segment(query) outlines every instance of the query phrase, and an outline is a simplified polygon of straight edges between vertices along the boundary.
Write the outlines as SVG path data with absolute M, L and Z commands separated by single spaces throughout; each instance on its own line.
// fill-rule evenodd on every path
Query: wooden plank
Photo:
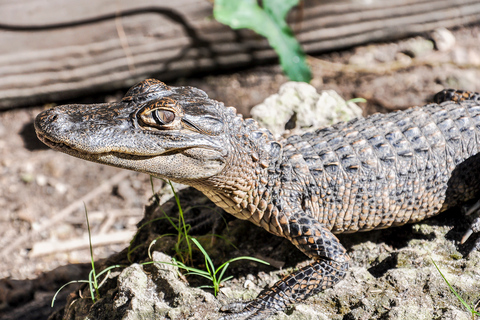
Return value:
M 0 101 L 0 108 L 8 108 L 74 97 L 78 95 L 127 87 L 147 77 L 155 76 L 163 80 L 169 80 L 211 70 L 248 66 L 275 61 L 276 57 L 266 40 L 248 30 L 234 31 L 212 19 L 212 3 L 200 0 L 178 0 L 174 2 L 147 0 L 128 1 L 124 0 L 12 0 L 0 2 Z M 374 0 L 370 1 L 306 1 L 302 7 L 291 14 L 290 22 L 305 50 L 311 54 L 348 47 L 374 41 L 388 40 L 429 31 L 439 27 L 452 27 L 480 21 L 480 2 L 476 0 Z M 91 23 L 72 26 L 66 28 L 34 29 L 47 25 L 77 22 L 91 18 Z

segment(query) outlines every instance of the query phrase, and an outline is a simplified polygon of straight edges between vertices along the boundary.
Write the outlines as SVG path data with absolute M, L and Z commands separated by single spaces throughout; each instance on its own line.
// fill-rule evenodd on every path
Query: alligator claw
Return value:
M 256 319 L 251 317 L 250 316 L 252 315 L 253 311 L 243 311 L 241 312 L 237 312 L 226 315 L 219 318 L 218 320 L 237 320 Z M 260 319 L 262 318 L 257 318 Z
M 258 320 L 265 319 L 272 314 L 279 310 L 261 309 L 253 307 L 252 301 L 249 302 L 236 302 L 228 304 L 224 306 L 219 309 L 223 312 L 229 312 L 230 314 L 225 315 L 217 320 Z
M 461 243 L 462 244 L 464 244 L 473 233 L 479 233 L 480 231 L 480 217 L 477 217 L 472 223 L 467 231 L 462 238 Z
M 463 244 L 467 241 L 472 234 L 480 232 L 480 200 L 468 208 L 464 208 L 465 215 L 470 215 L 474 214 L 479 215 L 472 222 L 469 228 L 463 236 L 460 243 Z
M 270 316 L 271 312 L 269 312 L 265 313 L 258 310 L 250 310 L 242 309 L 238 311 L 234 311 L 227 306 L 227 310 L 224 310 L 224 308 L 220 309 L 223 311 L 234 312 L 221 317 L 217 320 L 257 320 L 266 319 L 269 314 Z
M 221 307 L 221 311 L 226 312 L 235 313 L 239 313 L 243 311 L 248 304 L 248 302 L 232 302 L 234 303 L 230 303 Z
M 476 203 L 469 207 L 465 209 L 465 215 L 470 215 L 475 212 L 480 208 L 480 200 L 476 202 Z

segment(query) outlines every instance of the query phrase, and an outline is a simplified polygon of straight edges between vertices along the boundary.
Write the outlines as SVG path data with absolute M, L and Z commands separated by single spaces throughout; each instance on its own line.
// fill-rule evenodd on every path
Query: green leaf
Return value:
M 311 81 L 311 73 L 306 61 L 306 56 L 297 40 L 296 40 L 292 31 L 286 22 L 285 18 L 288 12 L 294 5 L 298 4 L 298 0 L 284 0 L 280 1 L 270 0 L 263 1 L 264 9 L 259 6 L 256 0 L 215 0 L 214 12 L 214 16 L 216 20 L 229 26 L 234 29 L 248 28 L 267 38 L 270 45 L 276 52 L 279 56 L 281 66 L 284 71 L 291 80 L 307 82 Z
M 276 0 L 263 0 L 264 10 L 270 14 L 276 21 L 280 25 L 285 22 L 288 13 L 294 6 L 298 5 L 299 0 L 284 0 L 280 1 Z

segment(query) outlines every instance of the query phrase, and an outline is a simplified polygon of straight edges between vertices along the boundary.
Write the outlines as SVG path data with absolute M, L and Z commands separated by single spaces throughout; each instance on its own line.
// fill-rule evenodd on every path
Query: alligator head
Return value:
M 245 162 L 244 156 L 238 156 L 238 149 L 245 149 L 243 154 L 255 153 L 257 158 L 265 152 L 253 150 L 265 144 L 265 136 L 272 136 L 260 130 L 250 121 L 245 121 L 237 115 L 234 108 L 227 108 L 221 103 L 208 98 L 207 93 L 192 87 L 170 87 L 155 79 L 148 79 L 131 88 L 120 102 L 88 105 L 69 105 L 59 106 L 42 112 L 35 118 L 35 126 L 39 139 L 52 148 L 70 155 L 92 161 L 147 173 L 160 178 L 165 178 L 195 186 L 194 181 L 218 175 L 236 162 Z M 252 139 L 264 140 L 260 143 L 252 142 Z
M 35 129 L 40 140 L 53 149 L 87 160 L 148 173 L 158 177 L 167 178 L 176 180 L 205 178 L 216 174 L 224 168 L 230 151 L 225 140 L 226 113 L 218 111 L 225 108 L 198 89 L 189 87 L 169 87 L 156 79 L 148 79 L 131 88 L 120 102 L 104 104 L 59 106 L 42 112 L 35 118 Z

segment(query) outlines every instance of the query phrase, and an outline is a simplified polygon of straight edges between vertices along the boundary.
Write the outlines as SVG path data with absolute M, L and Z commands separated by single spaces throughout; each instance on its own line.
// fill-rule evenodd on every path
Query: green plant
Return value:
M 164 215 L 164 218 L 168 220 L 170 224 L 174 227 L 177 232 L 176 234 L 165 234 L 161 236 L 154 240 L 155 241 L 162 237 L 170 235 L 176 236 L 177 240 L 174 249 L 176 253 L 175 256 L 179 257 L 184 263 L 192 260 L 192 256 L 191 237 L 189 233 L 191 226 L 185 223 L 184 212 L 181 206 L 179 198 L 170 180 L 167 181 L 168 185 L 169 184 L 174 196 L 179 212 L 179 218 L 177 219 L 171 218 L 163 209 L 158 201 L 157 202 L 160 209 Z M 152 189 L 152 193 L 155 194 L 153 183 L 153 179 L 151 176 L 150 179 Z M 174 220 L 178 220 L 176 224 Z M 150 248 L 152 245 L 150 243 Z
M 88 216 L 88 212 L 85 204 L 84 203 L 85 212 L 88 234 L 89 241 L 90 257 L 92 268 L 89 274 L 89 280 L 77 280 L 71 281 L 65 284 L 58 289 L 52 299 L 51 307 L 53 307 L 56 298 L 59 293 L 62 289 L 68 285 L 75 283 L 88 283 L 89 285 L 91 296 L 92 301 L 95 302 L 96 298 L 99 298 L 99 288 L 104 284 L 110 273 L 112 269 L 116 268 L 123 267 L 122 265 L 116 265 L 110 266 L 105 269 L 97 274 L 96 272 L 95 265 L 93 257 L 93 249 L 91 239 L 91 233 Z M 98 283 L 98 279 L 105 273 L 107 273 L 105 277 L 102 282 Z
M 178 233 L 173 233 L 163 234 L 151 242 L 149 248 L 159 239 L 166 236 L 176 236 L 177 240 L 174 247 L 175 255 L 184 262 L 191 261 L 192 257 L 192 249 L 190 241 L 191 238 L 189 234 L 188 235 L 191 226 L 185 222 L 184 216 L 184 212 L 181 206 L 179 198 L 171 182 L 171 181 L 162 180 L 169 184 L 175 198 L 179 212 L 179 218 L 172 218 L 164 211 L 157 198 L 154 199 L 159 208 L 162 212 L 164 216 L 159 218 L 153 219 L 141 225 L 132 239 L 128 248 L 127 257 L 130 262 L 132 262 L 131 255 L 134 251 L 138 249 L 141 245 L 133 247 L 132 246 L 137 236 L 142 228 L 156 221 L 162 220 L 166 219 Z M 152 194 L 156 197 L 153 182 L 153 177 L 150 175 L 150 181 L 152 190 Z
M 141 244 L 134 247 L 133 246 L 134 242 L 135 243 L 136 238 L 139 233 L 141 229 L 154 222 L 157 221 L 166 219 L 166 217 L 162 217 L 160 218 L 153 219 L 149 221 L 148 221 L 140 226 L 130 242 L 130 244 L 127 250 L 127 258 L 130 263 L 133 263 L 132 256 L 131 258 L 132 253 L 142 246 Z M 174 235 L 172 234 L 167 234 L 163 236 L 170 235 Z
M 475 306 L 472 306 L 472 307 L 465 302 L 456 291 L 450 284 L 441 271 L 433 259 L 431 259 L 434 265 L 452 292 L 457 298 L 464 306 L 469 312 L 471 315 L 471 319 L 474 320 L 476 315 L 479 316 L 480 314 L 480 312 L 478 312 L 475 310 Z
M 178 232 L 177 237 L 177 242 L 175 246 L 176 253 L 181 257 L 183 262 L 187 261 L 192 260 L 192 247 L 190 242 L 192 238 L 188 233 L 191 227 L 190 225 L 185 223 L 184 214 L 183 210 L 181 206 L 179 198 L 170 180 L 168 182 L 174 195 L 175 199 L 179 212 L 178 226 L 175 226 L 171 220 L 169 220 L 172 224 L 176 228 Z M 183 243 L 185 243 L 187 248 L 186 253 L 187 253 L 187 259 L 182 259 L 185 257 L 181 253 L 185 252 L 182 248 Z
M 184 212 L 181 206 L 179 198 L 171 182 L 168 181 L 175 198 L 179 213 L 179 219 L 175 219 L 168 216 L 158 202 L 158 205 L 164 215 L 164 217 L 151 220 L 142 225 L 139 229 L 155 221 L 166 219 L 170 222 L 173 227 L 177 230 L 177 234 L 164 234 L 158 237 L 151 242 L 148 249 L 148 256 L 152 260 L 151 249 L 158 239 L 170 235 L 177 235 L 177 241 L 175 246 L 176 256 L 178 256 L 182 259 L 182 263 L 173 257 L 174 263 L 153 261 L 142 263 L 144 265 L 154 263 L 161 263 L 173 265 L 188 271 L 185 275 L 195 275 L 204 277 L 212 281 L 212 286 L 201 286 L 201 288 L 213 288 L 215 296 L 217 295 L 221 283 L 233 277 L 223 278 L 224 274 L 230 263 L 239 260 L 250 260 L 269 265 L 269 263 L 253 257 L 244 256 L 231 259 L 221 265 L 216 269 L 213 262 L 206 251 L 197 240 L 189 235 L 188 233 L 191 227 L 190 225 L 185 223 Z M 190 241 L 196 245 L 205 257 L 206 271 L 185 265 L 186 261 L 192 261 L 192 249 Z M 153 178 L 150 177 L 151 186 L 154 194 Z M 227 241 L 229 241 L 220 235 L 212 235 Z M 139 247 L 138 246 L 131 250 L 129 249 L 128 255 Z M 185 242 L 187 246 L 187 250 L 181 249 Z M 183 253 L 188 252 L 188 257 L 184 258 Z M 178 220 L 178 224 L 173 221 Z
M 306 61 L 306 56 L 290 28 L 286 22 L 286 16 L 292 7 L 298 4 L 299 0 L 285 0 L 281 1 L 271 0 L 262 0 L 263 8 L 259 6 L 257 0 L 215 0 L 214 5 L 214 16 L 216 20 L 231 27 L 233 29 L 248 28 L 265 37 L 268 41 L 271 47 L 275 50 L 279 57 L 282 68 L 289 78 L 294 81 L 310 82 L 311 78 L 311 73 Z
M 205 260 L 205 264 L 206 270 L 203 270 L 192 267 L 186 266 L 185 264 L 174 259 L 174 263 L 154 261 L 148 263 L 160 263 L 172 265 L 176 266 L 180 268 L 188 271 L 185 275 L 195 275 L 203 277 L 211 281 L 212 285 L 199 286 L 202 288 L 210 288 L 214 289 L 214 293 L 215 297 L 218 294 L 221 283 L 228 280 L 234 276 L 224 277 L 225 272 L 230 264 L 235 261 L 242 260 L 249 260 L 269 265 L 269 263 L 260 259 L 252 257 L 244 256 L 234 258 L 227 261 L 222 264 L 217 268 L 216 268 L 208 254 L 201 244 L 195 238 L 191 238 L 192 242 L 197 246 L 204 256 Z

